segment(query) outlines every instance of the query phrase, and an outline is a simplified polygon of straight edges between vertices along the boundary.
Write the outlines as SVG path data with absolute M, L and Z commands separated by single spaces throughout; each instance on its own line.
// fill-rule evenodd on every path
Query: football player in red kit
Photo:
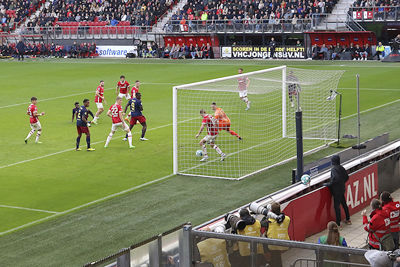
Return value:
M 97 111 L 92 122 L 92 123 L 97 124 L 97 120 L 98 120 L 100 115 L 104 110 L 103 102 L 106 103 L 106 101 L 104 95 L 104 82 L 105 81 L 101 80 L 99 85 L 96 90 L 95 97 L 95 102 L 98 110 Z
M 31 103 L 28 108 L 27 110 L 27 114 L 30 118 L 30 123 L 31 131 L 30 131 L 25 139 L 25 143 L 27 144 L 29 138 L 37 131 L 35 142 L 36 143 L 41 143 L 39 139 L 41 135 L 42 131 L 41 125 L 38 117 L 40 116 L 44 116 L 46 114 L 43 112 L 39 113 L 36 106 L 37 102 L 37 98 L 36 97 L 32 97 L 31 99 Z
M 125 76 L 123 75 L 120 76 L 120 81 L 118 81 L 116 89 L 116 94 L 123 99 L 124 97 L 126 100 L 130 100 L 129 93 L 128 94 L 130 84 L 125 80 Z

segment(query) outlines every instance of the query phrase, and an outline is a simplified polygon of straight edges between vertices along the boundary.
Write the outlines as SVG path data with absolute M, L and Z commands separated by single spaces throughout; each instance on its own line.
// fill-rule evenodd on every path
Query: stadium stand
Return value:
M 179 21 L 180 24 L 186 24 L 186 21 L 198 21 L 201 23 L 208 21 L 232 21 L 236 23 L 251 23 L 255 24 L 263 22 L 267 23 L 272 20 L 283 20 L 288 21 L 311 18 L 313 14 L 330 13 L 338 0 L 302 1 L 253 1 L 255 2 L 237 0 L 232 2 L 223 0 L 206 2 L 198 0 L 191 0 L 180 10 L 172 16 L 171 21 Z
M 15 29 L 18 25 L 22 23 L 39 8 L 46 1 L 42 0 L 19 0 L 15 1 L 9 0 L 0 0 L 0 24 L 1 22 L 0 32 L 8 32 Z
M 41 27 L 48 26 L 53 26 L 57 24 L 61 26 L 74 26 L 78 27 L 79 25 L 86 26 L 127 26 L 131 25 L 144 26 L 151 26 L 176 3 L 175 2 L 163 0 L 157 1 L 142 0 L 138 1 L 123 1 L 117 0 L 100 2 L 94 1 L 60 0 L 55 0 L 42 11 L 39 16 L 30 21 L 28 26 L 33 27 L 37 25 Z
M 396 0 L 380 0 L 372 2 L 365 0 L 356 0 L 353 4 L 349 11 L 349 15 L 353 17 L 353 19 L 358 20 L 365 20 L 363 21 L 374 20 L 382 21 L 389 20 L 400 20 L 400 1 Z

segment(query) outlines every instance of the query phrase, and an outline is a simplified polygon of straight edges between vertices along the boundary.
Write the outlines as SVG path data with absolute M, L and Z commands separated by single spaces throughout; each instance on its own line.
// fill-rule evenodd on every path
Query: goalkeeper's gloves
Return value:
M 277 220 L 278 224 L 282 223 L 283 222 L 285 218 L 285 214 L 284 213 L 280 213 L 282 214 L 278 215 Z

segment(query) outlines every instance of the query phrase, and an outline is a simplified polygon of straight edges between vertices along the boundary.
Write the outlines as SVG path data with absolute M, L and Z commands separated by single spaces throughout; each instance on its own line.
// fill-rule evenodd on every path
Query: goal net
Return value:
M 276 165 L 284 163 L 296 157 L 296 140 L 295 113 L 297 109 L 298 97 L 303 116 L 303 145 L 305 153 L 310 153 L 324 147 L 328 143 L 336 138 L 336 101 L 329 98 L 332 92 L 336 90 L 343 71 L 298 69 L 282 66 L 273 68 L 179 86 L 173 87 L 173 134 L 174 173 L 178 174 L 228 179 L 241 179 Z M 203 118 L 199 113 L 202 108 L 212 117 L 212 125 L 219 130 L 214 142 L 226 157 L 223 162 L 217 150 L 212 148 L 210 142 L 206 142 L 208 157 L 206 161 L 199 161 L 205 156 L 195 152 L 203 148 L 198 144 L 207 134 L 207 126 L 196 140 L 195 136 L 201 127 Z M 225 121 L 215 120 L 215 110 L 210 106 L 213 102 L 224 111 L 230 121 L 230 125 Z M 247 84 L 247 97 L 250 102 L 250 108 L 246 111 L 247 105 L 239 96 L 239 89 L 243 89 L 238 82 Z M 233 132 L 237 133 L 242 139 L 240 140 Z

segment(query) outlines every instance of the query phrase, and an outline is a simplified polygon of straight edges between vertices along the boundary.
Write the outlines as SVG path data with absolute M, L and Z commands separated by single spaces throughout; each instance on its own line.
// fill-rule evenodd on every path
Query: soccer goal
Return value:
M 310 70 L 282 66 L 242 74 L 173 87 L 173 170 L 175 174 L 239 180 L 269 168 L 286 162 L 296 157 L 296 150 L 295 113 L 298 107 L 298 97 L 303 116 L 304 153 L 311 153 L 325 146 L 336 138 L 336 101 L 331 101 L 329 97 L 336 90 L 343 71 L 323 70 Z M 214 116 L 214 110 L 210 107 L 213 102 L 226 113 L 230 120 L 230 129 L 241 136 L 242 140 L 231 134 L 217 122 L 214 123 L 220 130 L 215 142 L 226 156 L 224 161 L 220 161 L 220 155 L 207 144 L 209 158 L 202 163 L 200 158 L 195 152 L 202 149 L 199 145 L 200 140 L 208 134 L 206 128 L 196 140 L 195 136 L 203 122 L 199 112 L 203 108 L 209 115 Z M 247 81 L 247 97 L 250 102 L 250 109 L 246 110 L 246 104 L 239 96 L 239 81 Z

